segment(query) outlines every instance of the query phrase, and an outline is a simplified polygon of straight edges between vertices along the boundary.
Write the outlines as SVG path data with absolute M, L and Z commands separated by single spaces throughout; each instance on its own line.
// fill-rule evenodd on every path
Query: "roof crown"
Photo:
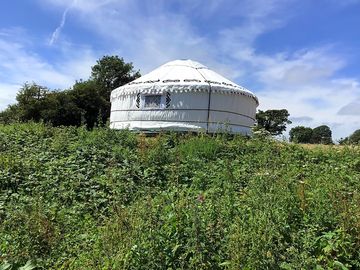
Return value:
M 131 82 L 114 90 L 113 93 L 116 96 L 121 93 L 130 93 L 138 91 L 150 92 L 177 91 L 188 90 L 200 91 L 204 90 L 207 91 L 212 90 L 225 93 L 241 94 L 252 97 L 258 102 L 257 97 L 249 90 L 229 80 L 205 66 L 198 62 L 188 59 L 186 60 L 176 60 L 166 63 L 150 72 Z

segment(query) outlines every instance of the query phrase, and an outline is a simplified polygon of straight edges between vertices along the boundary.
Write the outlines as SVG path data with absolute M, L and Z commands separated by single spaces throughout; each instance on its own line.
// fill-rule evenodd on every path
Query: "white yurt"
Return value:
M 191 60 L 176 60 L 167 63 L 147 74 L 135 80 L 112 91 L 111 96 L 111 106 L 110 127 L 114 129 L 127 129 L 146 132 L 157 132 L 163 130 L 188 131 L 203 131 L 211 133 L 226 131 L 232 133 L 250 134 L 255 121 L 256 108 L 259 104 L 257 97 L 251 92 L 243 87 L 238 85 L 199 63 Z

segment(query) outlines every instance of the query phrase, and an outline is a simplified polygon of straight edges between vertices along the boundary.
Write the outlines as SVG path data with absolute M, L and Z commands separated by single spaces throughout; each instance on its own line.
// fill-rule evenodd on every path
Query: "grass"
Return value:
M 225 136 L 161 134 L 151 139 L 125 131 L 116 131 L 100 128 L 89 131 L 83 128 L 57 128 L 30 123 L 0 126 L 0 258 L 3 268 L 16 269 L 27 264 L 36 269 L 355 269 L 360 268 L 360 152 L 359 148 L 343 147 L 311 148 L 268 140 L 237 137 L 230 139 Z
M 343 149 L 356 148 L 359 146 L 353 145 L 334 145 L 316 144 L 298 144 L 307 149 L 327 150 L 330 149 Z

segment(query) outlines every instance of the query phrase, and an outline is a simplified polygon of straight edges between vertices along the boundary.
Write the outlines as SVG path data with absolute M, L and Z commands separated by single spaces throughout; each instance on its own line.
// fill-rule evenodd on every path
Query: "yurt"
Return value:
M 202 131 L 210 133 L 221 132 L 239 133 L 246 135 L 251 134 L 251 128 L 254 124 L 256 109 L 259 104 L 257 97 L 250 91 L 225 78 L 202 64 L 191 60 L 176 60 L 167 63 L 147 74 L 135 80 L 112 91 L 111 96 L 111 106 L 110 127 L 114 129 L 127 129 L 146 132 L 158 132 L 163 130 L 186 131 Z

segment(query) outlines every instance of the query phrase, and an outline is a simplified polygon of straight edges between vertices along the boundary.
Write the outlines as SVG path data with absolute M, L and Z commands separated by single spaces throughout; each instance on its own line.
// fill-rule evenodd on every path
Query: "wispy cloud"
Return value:
M 23 83 L 28 82 L 35 82 L 48 87 L 64 89 L 71 87 L 75 81 L 81 78 L 85 79 L 89 77 L 91 69 L 90 68 L 95 62 L 98 57 L 90 48 L 83 48 L 80 51 L 71 46 L 70 44 L 56 52 L 61 57 L 55 61 L 49 62 L 38 54 L 28 41 L 31 39 L 24 29 L 2 29 L 0 32 L 0 110 L 4 108 L 8 104 L 14 103 L 16 94 Z M 20 32 L 22 39 L 18 38 Z
M 60 35 L 62 30 L 65 25 L 67 17 L 67 15 L 70 9 L 77 4 L 77 0 L 73 0 L 71 4 L 66 8 L 62 15 L 62 17 L 61 21 L 59 25 L 52 34 L 49 43 L 50 47 L 51 46 L 56 42 Z
M 233 35 L 243 43 L 249 44 L 268 29 L 272 29 L 280 25 L 282 20 L 278 19 L 277 12 L 293 1 L 273 0 L 258 0 L 252 1 L 248 0 L 238 1 L 233 0 L 211 1 L 205 5 L 203 1 L 198 0 L 188 1 L 171 1 L 178 9 L 172 9 L 168 1 L 157 1 L 155 5 L 152 1 L 109 1 L 79 0 L 73 8 L 77 11 L 77 18 L 83 21 L 83 26 L 100 35 L 109 44 L 108 49 L 130 59 L 145 72 L 167 61 L 178 58 L 193 58 L 209 65 L 221 66 L 225 70 L 227 55 L 223 54 L 225 50 L 219 51 L 222 45 L 222 31 Z M 195 15 L 208 24 L 209 33 L 202 33 L 196 28 Z M 41 0 L 63 8 L 68 6 L 70 1 L 50 0 Z M 229 29 L 225 17 L 236 22 L 237 27 Z M 228 68 L 229 71 L 234 69 Z

